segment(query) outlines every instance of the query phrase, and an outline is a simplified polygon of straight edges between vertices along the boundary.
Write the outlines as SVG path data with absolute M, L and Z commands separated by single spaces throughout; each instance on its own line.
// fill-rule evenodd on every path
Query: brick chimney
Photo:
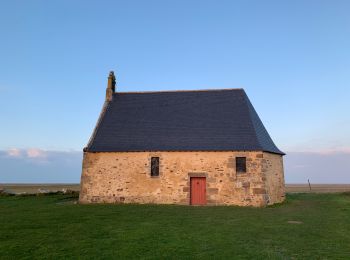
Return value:
M 110 71 L 108 78 L 108 82 L 106 92 L 106 101 L 111 101 L 114 93 L 115 93 L 116 79 L 113 71 Z

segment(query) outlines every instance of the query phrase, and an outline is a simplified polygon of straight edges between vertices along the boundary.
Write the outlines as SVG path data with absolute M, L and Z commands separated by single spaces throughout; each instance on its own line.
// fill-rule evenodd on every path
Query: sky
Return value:
M 79 182 L 81 167 L 82 149 L 87 144 L 103 104 L 108 72 L 114 69 L 117 79 L 117 91 L 134 91 L 227 88 L 244 88 L 263 122 L 277 146 L 288 154 L 284 157 L 286 182 L 306 182 L 309 177 L 313 182 L 336 183 L 350 183 L 350 49 L 350 1 L 345 0 L 247 1 L 151 1 L 73 1 L 69 0 L 51 1 L 5 1 L 0 2 L 0 162 L 0 182 Z

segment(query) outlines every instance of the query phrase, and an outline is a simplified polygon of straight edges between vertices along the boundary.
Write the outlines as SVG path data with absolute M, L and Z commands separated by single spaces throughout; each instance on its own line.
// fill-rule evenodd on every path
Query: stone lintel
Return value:
M 187 176 L 192 177 L 208 177 L 208 174 L 207 173 L 197 172 L 192 172 L 187 174 L 189 175 Z

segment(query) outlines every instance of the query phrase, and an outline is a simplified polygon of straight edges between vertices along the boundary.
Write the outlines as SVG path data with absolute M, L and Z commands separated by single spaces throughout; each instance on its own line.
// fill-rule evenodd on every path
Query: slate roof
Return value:
M 284 155 L 273 142 L 243 89 L 225 89 L 221 90 L 183 91 L 148 92 L 114 92 L 112 101 L 106 103 L 91 139 L 84 151 L 93 152 L 120 152 L 143 151 L 264 151 Z

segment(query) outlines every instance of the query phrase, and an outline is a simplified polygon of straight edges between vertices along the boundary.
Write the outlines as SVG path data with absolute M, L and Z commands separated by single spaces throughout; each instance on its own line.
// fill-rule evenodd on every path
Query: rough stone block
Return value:
M 208 194 L 218 194 L 218 188 L 208 188 Z
M 263 188 L 254 188 L 253 191 L 254 194 L 266 194 L 266 190 Z
M 242 187 L 247 188 L 251 187 L 250 186 L 250 182 L 243 182 L 242 185 Z

